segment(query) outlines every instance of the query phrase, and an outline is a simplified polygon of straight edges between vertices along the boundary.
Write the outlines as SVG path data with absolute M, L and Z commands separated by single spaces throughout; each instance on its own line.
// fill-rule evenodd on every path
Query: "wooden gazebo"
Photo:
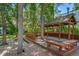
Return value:
M 57 34 L 60 37 L 63 34 L 63 35 L 66 35 L 66 39 L 71 39 L 71 37 L 70 36 L 74 36 L 74 35 L 71 35 L 71 25 L 74 26 L 76 24 L 76 20 L 73 14 L 69 14 L 70 15 L 62 16 L 64 20 L 61 20 L 61 21 L 54 21 L 54 22 L 45 23 L 44 25 L 45 28 L 48 28 L 48 27 L 57 27 L 57 26 L 64 26 L 64 25 L 67 25 L 68 26 L 68 32 L 67 33 L 66 32 L 45 32 L 45 34 L 47 34 L 47 35 L 52 35 L 54 33 L 54 34 Z M 68 35 L 68 36 L 67 35 Z M 68 38 L 67 38 L 68 37 Z M 74 38 L 73 39 L 74 39 Z
M 63 55 L 64 54 L 71 52 L 75 50 L 75 46 L 78 46 L 73 44 L 77 43 L 77 40 L 70 40 L 71 38 L 71 25 L 75 25 L 76 24 L 76 20 L 73 14 L 68 14 L 70 15 L 62 16 L 63 18 L 64 19 L 60 21 L 48 22 L 50 23 L 45 23 L 44 26 L 46 29 L 47 31 L 48 27 L 53 27 L 58 26 L 56 27 L 61 26 L 68 25 L 68 33 L 65 33 L 64 31 L 63 35 L 67 34 L 68 36 L 67 40 L 68 39 L 70 39 L 65 41 L 59 42 L 60 41 L 55 41 L 53 37 L 51 41 L 49 38 L 45 38 L 47 39 L 46 43 L 47 41 L 47 47 L 50 47 L 51 45 L 56 46 L 59 50 L 59 54 Z M 51 35 L 53 33 L 55 32 L 53 32 L 45 32 L 45 34 L 47 37 Z M 54 33 L 57 34 L 58 33 L 59 34 L 58 36 L 60 39 L 62 32 L 56 32 Z

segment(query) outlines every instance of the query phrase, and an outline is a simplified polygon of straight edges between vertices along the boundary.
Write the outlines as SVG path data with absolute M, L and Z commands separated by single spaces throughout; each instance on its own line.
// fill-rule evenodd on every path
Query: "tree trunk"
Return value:
M 5 6 L 6 5 L 2 4 L 2 21 L 3 33 L 3 39 L 2 44 L 5 45 L 7 44 L 6 39 L 6 23 L 5 12 Z
M 44 7 L 43 8 L 44 4 L 41 4 L 41 19 L 40 17 L 41 23 L 41 38 L 44 39 L 44 15 L 43 17 Z
M 16 52 L 21 53 L 23 52 L 23 4 L 19 3 L 18 6 L 18 51 Z
M 19 40 L 18 39 L 17 36 L 18 38 L 18 32 L 17 34 L 18 30 L 18 4 L 16 4 L 16 10 L 15 14 L 16 24 L 16 29 L 17 27 L 16 32 L 16 37 L 15 41 Z

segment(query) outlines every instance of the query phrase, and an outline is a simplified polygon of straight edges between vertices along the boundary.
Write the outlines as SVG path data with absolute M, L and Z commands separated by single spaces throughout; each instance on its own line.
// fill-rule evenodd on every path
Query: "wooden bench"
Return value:
M 47 43 L 47 47 L 50 47 L 52 45 L 56 46 L 58 49 L 60 53 L 61 54 L 62 54 L 73 49 L 76 45 L 77 47 L 77 40 L 69 40 L 59 43 L 61 42 L 57 42 L 52 40 L 48 40 L 46 41 Z

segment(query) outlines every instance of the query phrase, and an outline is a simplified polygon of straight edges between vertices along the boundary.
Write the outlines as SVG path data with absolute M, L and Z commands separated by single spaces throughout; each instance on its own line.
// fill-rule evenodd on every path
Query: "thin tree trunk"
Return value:
M 44 39 L 44 15 L 43 17 L 44 7 L 43 8 L 44 4 L 41 4 L 41 19 L 40 17 L 41 23 L 41 38 Z
M 2 21 L 3 33 L 3 39 L 2 44 L 5 45 L 7 44 L 6 39 L 6 23 L 5 12 L 4 14 L 5 10 L 5 5 L 4 4 L 0 5 L 2 6 Z
M 18 38 L 18 32 L 17 34 L 18 30 L 18 4 L 16 4 L 16 10 L 15 14 L 16 22 L 16 29 L 17 27 L 16 32 L 16 40 L 15 38 L 16 42 L 18 40 L 17 36 Z
M 18 6 L 18 51 L 16 52 L 21 53 L 23 52 L 23 4 L 19 3 Z

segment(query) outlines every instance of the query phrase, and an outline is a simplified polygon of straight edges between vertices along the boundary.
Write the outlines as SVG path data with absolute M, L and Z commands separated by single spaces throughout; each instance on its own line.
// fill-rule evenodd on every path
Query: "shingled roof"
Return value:
M 49 22 L 44 24 L 45 27 L 56 26 L 64 25 L 68 25 L 68 24 L 72 25 L 76 24 L 76 20 L 74 16 L 74 14 L 68 14 L 68 15 L 56 17 L 53 22 Z

